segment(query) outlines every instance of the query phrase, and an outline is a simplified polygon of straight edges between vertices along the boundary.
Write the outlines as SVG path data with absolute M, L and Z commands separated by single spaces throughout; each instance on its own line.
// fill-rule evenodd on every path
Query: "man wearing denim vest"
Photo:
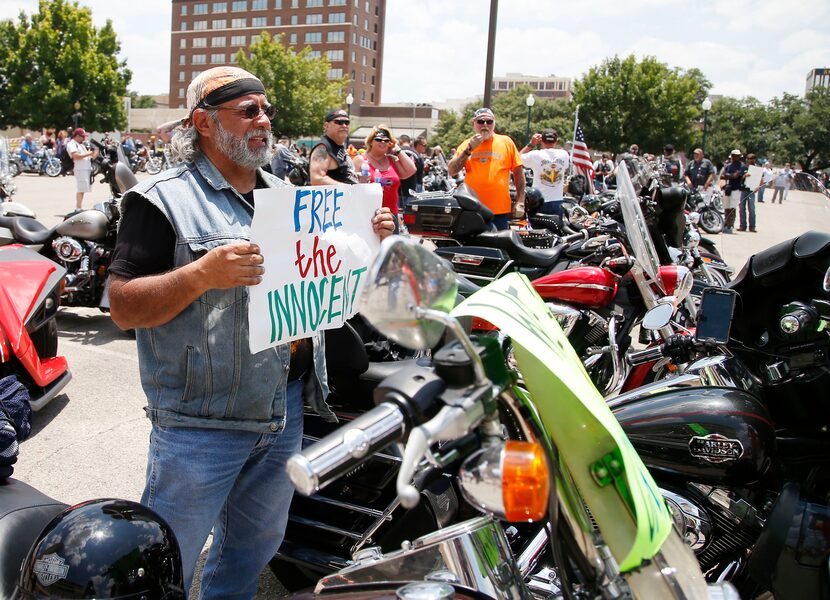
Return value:
M 322 335 L 250 354 L 247 316 L 248 286 L 258 284 L 266 266 L 258 247 L 249 240 L 254 206 L 253 189 L 287 184 L 258 168 L 270 161 L 272 106 L 268 104 L 262 83 L 247 71 L 234 67 L 219 67 L 202 72 L 187 88 L 189 115 L 174 135 L 170 145 L 181 164 L 135 186 L 122 200 L 123 215 L 111 271 L 110 301 L 113 320 L 123 329 L 136 329 L 141 382 L 148 399 L 147 414 L 152 423 L 146 483 L 142 501 L 169 522 L 181 547 L 186 589 L 190 589 L 198 557 L 212 529 L 214 535 L 201 580 L 201 598 L 250 599 L 255 595 L 259 575 L 282 542 L 293 488 L 285 472 L 285 461 L 301 447 L 303 402 L 329 421 L 335 418 L 324 400 L 328 390 Z M 388 211 L 380 210 L 373 218 L 375 232 L 385 237 L 395 226 Z

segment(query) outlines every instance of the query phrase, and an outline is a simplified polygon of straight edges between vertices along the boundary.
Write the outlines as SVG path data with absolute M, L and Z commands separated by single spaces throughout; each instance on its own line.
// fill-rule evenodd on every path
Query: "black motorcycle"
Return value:
M 121 161 L 112 166 L 105 158 L 101 166 L 105 181 L 115 193 L 111 199 L 98 204 L 93 208 L 68 215 L 66 219 L 55 227 L 48 228 L 35 219 L 28 217 L 0 217 L 0 225 L 8 234 L 0 239 L 2 243 L 15 243 L 30 247 L 66 268 L 65 283 L 61 295 L 61 303 L 66 306 L 98 307 L 106 312 L 110 309 L 107 292 L 108 276 L 107 272 L 114 248 L 120 212 L 118 199 L 122 193 L 137 183 L 134 175 Z

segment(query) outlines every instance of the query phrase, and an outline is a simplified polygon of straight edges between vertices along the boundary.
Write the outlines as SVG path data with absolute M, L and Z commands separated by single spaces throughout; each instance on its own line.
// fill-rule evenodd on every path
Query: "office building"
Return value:
M 816 88 L 821 88 L 830 89 L 830 68 L 814 68 L 806 75 L 805 96 L 812 90 Z
M 382 69 L 386 0 L 229 0 L 220 2 L 201 0 L 172 0 L 172 13 L 169 106 L 173 108 L 186 107 L 186 90 L 190 81 L 202 71 L 212 67 L 234 64 L 237 52 L 241 49 L 247 53 L 249 46 L 264 31 L 273 37 L 282 35 L 284 44 L 299 51 L 306 47 L 311 47 L 312 56 L 326 56 L 331 64 L 330 79 L 336 79 L 346 75 L 351 79 L 346 92 L 351 92 L 354 98 L 352 112 L 359 114 L 361 105 L 378 105 L 381 99 Z
M 493 83 L 492 94 L 495 95 L 511 90 L 519 86 L 527 85 L 531 87 L 535 96 L 546 98 L 563 98 L 570 99 L 572 92 L 572 80 L 569 78 L 552 75 L 545 77 L 528 75 L 524 75 L 520 73 L 508 73 L 502 77 L 493 77 Z

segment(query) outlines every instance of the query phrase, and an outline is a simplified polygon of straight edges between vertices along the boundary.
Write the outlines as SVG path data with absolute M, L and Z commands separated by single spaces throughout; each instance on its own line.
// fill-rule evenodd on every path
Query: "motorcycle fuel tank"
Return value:
M 660 392 L 625 403 L 612 410 L 637 451 L 650 470 L 681 478 L 686 481 L 716 485 L 739 486 L 752 484 L 762 478 L 769 469 L 775 449 L 775 431 L 766 408 L 752 395 L 740 389 L 712 387 L 696 387 L 688 389 Z
M 614 275 L 605 269 L 598 267 L 584 266 L 553 273 L 537 279 L 533 283 L 533 287 L 545 301 L 559 301 L 585 308 L 601 308 L 609 305 L 617 293 L 617 283 Z
M 58 234 L 86 240 L 94 240 L 102 238 L 106 235 L 108 223 L 107 217 L 103 212 L 96 210 L 85 210 L 66 219 L 56 229 Z

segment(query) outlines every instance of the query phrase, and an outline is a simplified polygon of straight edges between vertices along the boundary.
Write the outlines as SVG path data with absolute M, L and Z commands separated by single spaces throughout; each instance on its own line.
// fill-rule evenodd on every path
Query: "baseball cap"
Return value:
M 550 128 L 542 129 L 541 136 L 543 141 L 548 142 L 556 142 L 558 138 L 558 135 L 555 129 Z
M 79 127 L 73 131 L 72 137 L 79 136 L 85 136 L 88 134 L 87 133 L 83 128 Z
M 215 106 L 242 96 L 250 94 L 266 94 L 265 88 L 260 80 L 251 73 L 241 68 L 229 66 L 222 66 L 209 69 L 199 74 L 190 84 L 187 89 L 187 108 L 191 114 L 196 109 L 206 105 Z
M 735 149 L 731 151 L 730 156 L 742 156 L 742 152 L 738 149 Z
M 349 115 L 346 110 L 340 109 L 334 109 L 327 113 L 325 117 L 325 122 L 330 122 L 338 118 L 344 118 L 349 119 Z
M 495 119 L 494 115 L 491 109 L 486 107 L 482 107 L 475 111 L 474 116 L 473 114 L 473 119 L 477 119 L 483 117 L 487 117 Z

